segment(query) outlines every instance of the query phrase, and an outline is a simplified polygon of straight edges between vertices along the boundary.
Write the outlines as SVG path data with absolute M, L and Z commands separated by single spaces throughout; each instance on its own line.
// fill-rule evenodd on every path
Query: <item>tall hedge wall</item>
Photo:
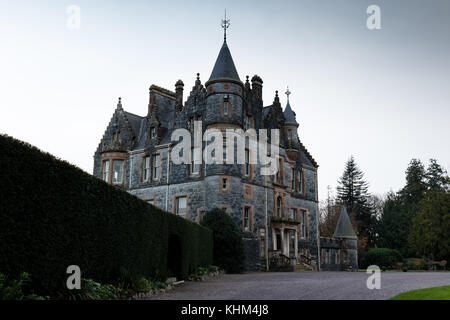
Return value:
M 14 277 L 23 271 L 29 272 L 37 291 L 50 293 L 65 290 L 67 275 L 66 270 L 69 265 L 80 265 L 82 277 L 113 284 L 119 279 L 143 276 L 150 277 L 168 277 L 168 259 L 178 262 L 177 272 L 179 276 L 186 276 L 199 266 L 212 264 L 212 232 L 204 227 L 154 207 L 126 192 L 112 186 L 70 164 L 27 144 L 7 136 L 0 135 L 0 271 Z M 179 244 L 168 251 L 170 238 L 172 243 Z M 180 258 L 171 255 L 179 254 Z

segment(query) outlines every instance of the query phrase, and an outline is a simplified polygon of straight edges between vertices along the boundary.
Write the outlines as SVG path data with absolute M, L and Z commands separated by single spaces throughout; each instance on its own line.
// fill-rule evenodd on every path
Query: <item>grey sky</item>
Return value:
M 370 191 L 381 194 L 391 189 L 397 190 L 404 184 L 404 171 L 411 158 L 416 157 L 426 161 L 433 156 L 448 170 L 450 166 L 450 105 L 450 1 L 380 1 L 241 1 L 226 1 L 226 6 L 231 25 L 228 31 L 228 43 L 241 79 L 257 74 L 264 80 L 264 105 L 272 104 L 275 89 L 284 94 L 287 84 L 291 91 L 291 105 L 298 117 L 300 138 L 319 164 L 319 197 L 324 200 L 327 184 L 334 188 L 347 159 L 353 154 L 370 184 Z M 173 90 L 175 82 L 180 78 L 185 82 L 185 98 L 194 84 L 196 72 L 200 72 L 203 83 L 208 79 L 223 40 L 220 24 L 224 8 L 224 1 L 71 1 L 0 1 L 0 76 L 1 100 L 0 132 L 19 138 L 91 172 L 93 164 L 92 157 L 115 108 L 117 97 L 121 96 L 125 110 L 142 115 L 147 113 L 148 87 L 154 84 Z M 380 5 L 382 29 L 370 31 L 366 27 L 366 8 L 372 4 Z M 66 7 L 73 4 L 81 7 L 81 30 L 66 29 Z M 286 103 L 286 96 L 281 93 L 282 105 Z

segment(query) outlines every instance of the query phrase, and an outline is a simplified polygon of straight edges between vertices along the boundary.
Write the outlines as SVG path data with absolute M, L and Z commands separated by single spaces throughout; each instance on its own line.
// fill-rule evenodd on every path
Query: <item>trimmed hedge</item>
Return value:
M 30 273 L 35 289 L 38 293 L 52 294 L 66 290 L 66 270 L 69 265 L 80 265 L 82 277 L 106 283 L 115 283 L 140 277 L 163 278 L 175 274 L 179 277 L 186 277 L 200 266 L 212 265 L 213 233 L 206 228 L 185 219 L 163 211 L 128 193 L 110 185 L 70 164 L 25 143 L 0 134 L 0 271 L 12 277 L 17 277 L 24 271 Z M 169 253 L 169 241 L 172 247 Z M 180 255 L 175 257 L 171 253 Z
M 371 265 L 376 265 L 382 269 L 392 269 L 397 262 L 402 262 L 403 259 L 399 251 L 393 249 L 385 248 L 371 248 L 360 257 L 359 266 L 360 268 L 365 269 Z

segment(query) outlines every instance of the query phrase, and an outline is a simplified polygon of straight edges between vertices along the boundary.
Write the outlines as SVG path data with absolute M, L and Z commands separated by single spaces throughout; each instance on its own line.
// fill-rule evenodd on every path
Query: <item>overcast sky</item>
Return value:
M 301 140 L 319 164 L 319 198 L 324 200 L 328 184 L 334 189 L 347 159 L 353 154 L 370 185 L 369 191 L 380 194 L 401 188 L 404 183 L 404 172 L 410 159 L 415 157 L 427 162 L 429 158 L 436 158 L 448 171 L 450 166 L 450 1 L 380 0 L 316 1 L 120 1 L 0 1 L 0 131 L 35 145 L 92 173 L 94 153 L 116 106 L 118 96 L 122 97 L 124 110 L 146 116 L 149 85 L 154 84 L 173 90 L 176 81 L 181 78 L 185 84 L 185 98 L 194 84 L 196 73 L 200 71 L 202 83 L 208 79 L 223 40 L 220 23 L 226 3 L 227 14 L 231 21 L 227 41 L 241 79 L 258 74 L 264 81 L 263 93 L 264 105 L 272 104 L 275 90 L 284 93 L 289 85 L 291 105 L 297 115 Z M 369 30 L 366 25 L 367 7 L 374 4 L 381 8 L 381 30 Z M 77 5 L 81 10 L 80 29 L 67 29 L 68 5 Z M 281 103 L 285 106 L 286 96 L 281 93 Z

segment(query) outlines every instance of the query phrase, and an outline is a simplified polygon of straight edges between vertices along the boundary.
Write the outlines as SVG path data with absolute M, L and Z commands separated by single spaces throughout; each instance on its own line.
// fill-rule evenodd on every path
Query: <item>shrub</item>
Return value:
M 393 268 L 397 262 L 401 262 L 403 260 L 400 254 L 397 250 L 386 248 L 374 248 L 370 249 L 361 256 L 359 264 L 361 268 L 365 269 L 371 265 L 376 265 L 380 267 L 380 269 L 385 270 Z
M 76 300 L 117 300 L 120 295 L 120 290 L 114 286 L 110 284 L 101 284 L 91 279 L 87 279 L 81 278 L 81 289 L 75 289 L 68 291 L 66 295 L 57 297 L 61 299 Z
M 427 264 L 425 260 L 424 259 L 416 258 L 408 258 L 405 262 L 409 270 L 426 270 L 427 268 Z
M 202 225 L 212 230 L 214 242 L 213 263 L 223 269 L 228 273 L 239 273 L 245 270 L 245 257 L 242 236 L 240 231 L 230 216 L 222 209 L 215 208 L 205 214 L 201 222 Z
M 133 287 L 134 291 L 139 292 L 148 292 L 152 290 L 154 286 L 154 284 L 149 280 L 143 277 L 140 277 L 133 285 Z
M 220 271 L 220 267 L 212 265 L 211 265 L 206 268 L 208 268 L 208 272 L 211 273 L 217 272 Z
M 83 278 L 97 282 L 115 284 L 119 281 L 126 285 L 141 277 L 163 280 L 173 274 L 181 278 L 186 277 L 199 266 L 206 266 L 212 264 L 212 232 L 197 224 L 159 209 L 124 191 L 118 189 L 66 162 L 62 161 L 27 144 L 0 134 L 0 204 L 0 271 L 17 279 L 21 270 L 29 271 L 37 293 L 56 296 L 68 294 L 66 287 L 68 265 L 79 265 Z M 168 239 L 173 239 L 171 249 Z
M 44 300 L 46 297 L 39 296 L 33 293 L 30 284 L 30 278 L 28 273 L 22 272 L 17 279 L 9 279 L 2 273 L 0 273 L 0 300 Z

